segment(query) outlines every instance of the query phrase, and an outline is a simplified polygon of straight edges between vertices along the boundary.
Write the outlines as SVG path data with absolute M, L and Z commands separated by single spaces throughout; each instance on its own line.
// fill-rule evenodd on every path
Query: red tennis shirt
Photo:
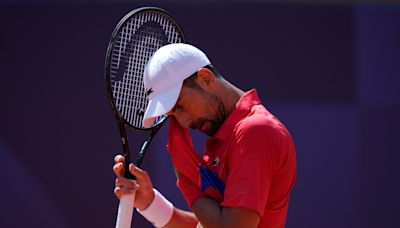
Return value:
M 290 193 L 294 185 L 296 176 L 296 159 L 294 143 L 290 134 L 283 124 L 262 105 L 255 89 L 245 93 L 238 101 L 235 108 L 228 117 L 215 135 L 207 141 L 203 160 L 193 153 L 188 153 L 187 150 L 180 152 L 181 147 L 176 146 L 175 153 L 171 153 L 174 164 L 181 171 L 191 180 L 199 185 L 201 191 L 216 199 L 223 207 L 242 207 L 255 211 L 262 217 L 258 227 L 267 228 L 279 228 L 284 227 L 287 213 Z

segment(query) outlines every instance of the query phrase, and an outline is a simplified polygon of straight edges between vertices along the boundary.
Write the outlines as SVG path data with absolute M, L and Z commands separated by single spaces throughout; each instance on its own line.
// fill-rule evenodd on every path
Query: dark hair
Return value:
M 190 76 L 183 81 L 183 85 L 190 88 L 199 89 L 201 90 L 201 88 L 196 82 L 196 80 L 197 72 L 196 72 Z M 214 77 L 218 78 L 222 77 L 213 65 L 210 64 L 203 67 L 204 68 L 208 69 L 216 76 Z

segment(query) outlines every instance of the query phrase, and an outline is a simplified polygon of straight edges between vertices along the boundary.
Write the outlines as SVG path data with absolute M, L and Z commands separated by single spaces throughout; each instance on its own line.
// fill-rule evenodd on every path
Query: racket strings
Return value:
M 182 38 L 175 22 L 168 17 L 155 12 L 141 14 L 132 18 L 126 23 L 117 37 L 111 56 L 111 69 L 110 69 L 112 85 L 112 90 L 115 103 L 122 117 L 133 126 L 138 128 L 142 128 L 142 120 L 148 103 L 148 99 L 146 93 L 143 83 L 143 74 L 146 63 L 155 51 L 159 48 L 169 43 L 177 43 L 182 41 Z M 155 119 L 155 124 L 166 118 L 162 116 Z
M 146 54 L 146 50 L 142 44 L 135 45 L 136 49 L 130 50 L 124 53 L 131 53 L 130 55 L 122 57 L 129 58 L 128 63 L 127 69 L 125 70 L 124 77 L 125 80 L 120 83 L 117 87 L 120 94 L 122 98 L 117 102 L 122 109 L 121 112 L 124 117 L 127 121 L 135 125 L 141 124 L 141 118 L 134 112 L 138 112 L 137 114 L 144 112 L 144 108 L 147 102 L 144 96 L 144 89 L 141 82 L 140 72 L 144 71 L 143 67 L 146 61 L 145 58 L 150 56 L 153 53 L 148 50 Z M 122 34 L 134 34 L 133 25 L 136 30 L 144 21 L 139 19 L 138 21 L 131 20 L 122 32 Z M 121 39 L 123 43 L 122 47 L 126 48 L 126 42 L 130 40 L 128 36 L 121 35 Z M 140 37 L 146 37 L 146 35 L 142 32 L 137 35 Z M 154 34 L 154 31 L 145 31 L 145 33 Z M 131 108 L 136 106 L 136 110 Z M 123 39 L 128 37 L 127 41 Z

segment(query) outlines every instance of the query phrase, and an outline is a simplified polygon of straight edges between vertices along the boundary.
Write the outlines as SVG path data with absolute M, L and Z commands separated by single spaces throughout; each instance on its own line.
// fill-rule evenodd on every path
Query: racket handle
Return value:
M 123 195 L 120 199 L 118 210 L 116 225 L 116 228 L 131 228 L 132 218 L 134 206 L 134 203 L 135 193 L 127 195 Z

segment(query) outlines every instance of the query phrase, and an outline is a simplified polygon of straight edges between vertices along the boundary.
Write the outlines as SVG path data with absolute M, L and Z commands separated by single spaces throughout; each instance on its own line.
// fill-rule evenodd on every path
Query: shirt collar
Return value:
M 247 116 L 253 106 L 256 105 L 261 104 L 261 102 L 258 96 L 256 89 L 252 89 L 252 90 L 245 92 L 237 102 L 235 107 L 224 122 L 216 134 L 211 138 L 209 139 L 219 139 L 225 141 L 230 137 L 237 123 L 242 119 Z

